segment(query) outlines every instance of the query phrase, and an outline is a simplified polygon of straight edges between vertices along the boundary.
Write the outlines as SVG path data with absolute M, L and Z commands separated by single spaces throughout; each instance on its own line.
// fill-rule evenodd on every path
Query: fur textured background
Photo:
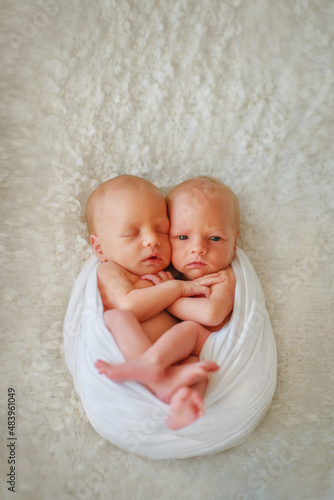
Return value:
M 17 499 L 184 499 L 237 500 L 276 499 L 330 499 L 334 498 L 333 460 L 334 379 L 333 204 L 333 49 L 334 3 L 330 0 L 251 0 L 156 0 L 81 0 L 48 0 L 16 2 L 1 1 L 1 132 L 2 154 L 1 177 L 1 389 L 0 393 L 1 443 L 1 498 L 15 498 L 7 489 L 7 388 L 15 387 L 17 411 Z M 204 173 L 219 177 L 239 195 L 242 217 L 240 247 L 245 250 L 260 277 L 275 332 L 278 351 L 278 384 L 274 401 L 263 423 L 243 445 L 210 457 L 153 462 L 126 453 L 100 438 L 89 424 L 73 388 L 62 353 L 62 324 L 72 284 L 90 253 L 84 221 L 84 206 L 89 193 L 101 182 L 122 172 L 146 177 L 164 190 L 187 177 Z

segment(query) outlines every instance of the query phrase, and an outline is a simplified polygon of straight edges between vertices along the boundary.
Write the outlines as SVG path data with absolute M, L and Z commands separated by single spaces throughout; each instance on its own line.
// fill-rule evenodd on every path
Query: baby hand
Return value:
M 156 285 L 165 282 L 165 281 L 174 280 L 174 279 L 171 273 L 169 272 L 161 271 L 155 275 L 153 274 L 148 274 L 141 276 L 141 279 L 147 280 L 152 282 Z
M 209 297 L 211 293 L 211 289 L 207 286 L 201 284 L 196 280 L 192 280 L 194 281 L 180 281 L 178 282 L 182 284 L 182 292 L 181 296 L 186 297 L 196 296 L 199 295 L 203 295 L 207 298 Z
M 205 276 L 197 278 L 193 280 L 201 285 L 207 286 L 207 287 L 215 284 L 222 283 L 226 280 L 224 276 L 223 271 L 215 273 L 209 274 Z

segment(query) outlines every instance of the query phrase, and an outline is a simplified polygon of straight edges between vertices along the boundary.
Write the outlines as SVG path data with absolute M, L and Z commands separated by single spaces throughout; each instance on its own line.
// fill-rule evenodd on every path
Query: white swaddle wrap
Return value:
M 201 354 L 201 358 L 215 361 L 221 368 L 211 376 L 205 397 L 206 415 L 187 427 L 177 431 L 171 431 L 163 424 L 169 407 L 160 401 L 148 390 L 137 382 L 116 383 L 99 374 L 94 365 L 98 358 L 115 365 L 125 360 L 103 320 L 103 306 L 97 286 L 97 267 L 99 263 L 95 255 L 91 256 L 82 270 L 73 288 L 64 324 L 64 349 L 67 366 L 73 377 L 75 388 L 81 399 L 87 416 L 95 430 L 106 439 L 119 447 L 153 459 L 172 458 L 182 458 L 215 453 L 240 443 L 253 431 L 266 414 L 272 399 L 276 384 L 276 346 L 272 328 L 265 305 L 262 289 L 253 267 L 242 250 L 238 249 L 232 265 L 236 278 L 234 310 L 230 321 L 218 332 L 212 333 L 206 342 Z

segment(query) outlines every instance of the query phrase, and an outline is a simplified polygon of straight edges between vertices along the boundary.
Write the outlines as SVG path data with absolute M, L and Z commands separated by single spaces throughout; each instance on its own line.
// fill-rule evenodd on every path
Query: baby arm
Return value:
M 128 273 L 118 265 L 111 262 L 106 262 L 99 265 L 98 270 L 98 286 L 105 309 L 117 308 L 124 310 L 131 311 L 139 321 L 144 321 L 154 316 L 159 313 L 178 299 L 177 298 L 198 295 L 207 295 L 211 292 L 207 287 L 195 282 L 175 281 L 177 280 L 167 281 L 162 283 L 157 286 L 150 286 L 143 288 L 135 288 L 133 283 L 130 281 Z
M 224 282 L 215 284 L 211 286 L 212 293 L 207 297 L 182 297 L 178 299 L 170 306 L 166 310 L 181 320 L 192 320 L 208 327 L 213 327 L 221 324 L 233 310 L 235 287 L 236 282 L 234 272 L 230 266 L 221 272 L 225 279 Z

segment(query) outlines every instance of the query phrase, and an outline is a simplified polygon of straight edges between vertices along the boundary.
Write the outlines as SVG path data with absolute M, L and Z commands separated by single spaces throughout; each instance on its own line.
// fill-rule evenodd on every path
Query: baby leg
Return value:
M 207 377 L 200 380 L 195 384 L 190 387 L 182 387 L 173 394 L 170 400 L 170 406 L 168 415 L 166 421 L 166 426 L 172 430 L 177 430 L 188 425 L 205 414 L 205 408 L 204 397 L 209 380 L 209 378 Z M 182 362 L 185 365 L 191 363 L 197 363 L 199 359 L 197 356 L 190 356 Z
M 119 365 L 111 365 L 101 360 L 97 361 L 96 366 L 101 374 L 105 374 L 110 379 L 120 382 L 128 380 L 135 380 L 145 384 L 162 401 L 169 403 L 174 393 L 183 386 L 193 386 L 203 397 L 208 381 L 208 373 L 219 368 L 215 363 L 208 361 L 199 362 L 198 357 L 193 356 L 183 360 L 182 364 L 170 366 L 164 369 L 162 364 L 156 363 L 148 363 L 140 356 L 151 347 L 152 343 L 145 334 L 138 320 L 131 312 L 115 309 L 104 312 L 104 317 L 106 324 L 111 331 L 119 347 L 127 360 L 133 360 L 133 362 Z M 191 343 L 191 348 L 200 349 L 207 337 L 208 331 L 196 323 L 190 322 L 177 324 L 172 336 L 168 341 L 167 345 L 175 343 L 177 331 L 181 330 L 181 336 L 192 335 L 199 330 L 205 334 L 198 344 Z M 180 419 L 185 420 L 180 415 L 185 413 L 185 408 L 173 412 L 173 423 L 178 426 Z M 187 399 L 187 405 L 195 398 L 192 390 L 192 397 Z M 185 352 L 190 351 L 188 346 Z M 178 357 L 184 355 L 180 353 Z
M 160 382 L 166 374 L 166 369 L 175 363 L 187 357 L 192 353 L 199 354 L 205 341 L 210 334 L 210 332 L 200 325 L 194 322 L 189 321 L 185 321 L 174 326 L 145 351 L 141 356 L 130 359 L 126 362 L 115 366 L 111 366 L 99 361 L 96 365 L 101 373 L 105 373 L 109 378 L 115 381 L 122 382 L 129 380 L 134 380 L 146 384 L 155 384 Z M 201 368 L 211 371 L 215 371 L 219 367 L 214 363 L 207 361 L 200 363 Z M 195 365 L 189 369 L 198 370 Z
M 214 362 L 208 361 L 199 361 L 196 363 L 187 363 L 186 360 L 177 366 L 173 365 L 166 369 L 164 377 L 156 383 L 152 382 L 147 385 L 150 389 L 158 398 L 166 403 L 170 403 L 174 395 L 180 388 L 189 386 L 196 391 L 202 400 L 208 383 L 209 373 L 217 370 L 217 366 Z
M 177 430 L 186 426 L 193 422 L 205 414 L 204 401 L 200 394 L 196 390 L 191 387 L 182 387 L 172 396 L 170 403 L 170 410 L 165 422 L 167 427 L 172 430 Z
M 112 309 L 105 312 L 103 316 L 106 324 L 108 328 L 111 332 L 115 340 L 126 360 L 128 360 L 142 355 L 152 344 L 143 330 L 137 318 L 129 311 L 117 309 Z
M 118 346 L 122 352 L 127 362 L 116 365 L 111 365 L 99 359 L 95 365 L 99 371 L 114 381 L 123 382 L 127 380 L 134 380 L 143 383 L 155 382 L 163 376 L 163 368 L 156 366 L 150 366 L 149 370 L 143 369 L 142 363 L 136 363 L 135 360 L 140 359 L 143 354 L 152 346 L 152 343 L 146 335 L 138 319 L 129 311 L 115 309 L 104 312 L 104 319 L 107 326 L 110 330 Z
M 199 356 L 200 353 L 204 344 L 211 332 L 198 323 L 191 321 L 184 321 L 175 325 L 157 340 L 142 356 L 143 360 L 149 365 L 151 364 L 161 366 L 165 369 L 170 366 L 186 358 L 191 354 Z

